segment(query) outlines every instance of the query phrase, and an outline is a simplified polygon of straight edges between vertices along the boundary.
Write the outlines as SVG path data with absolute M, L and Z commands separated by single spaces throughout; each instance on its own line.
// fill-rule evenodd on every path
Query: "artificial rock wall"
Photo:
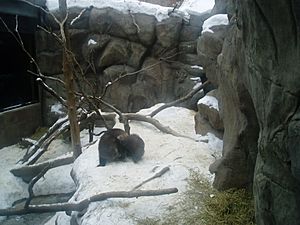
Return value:
M 213 164 L 210 169 L 216 175 L 214 185 L 219 189 L 226 189 L 232 187 L 253 187 L 256 211 L 256 221 L 258 225 L 298 225 L 300 220 L 300 137 L 299 107 L 300 93 L 300 70 L 299 66 L 300 54 L 300 34 L 300 6 L 299 1 L 289 0 L 276 0 L 271 2 L 260 0 L 246 0 L 242 1 L 215 1 L 229 4 L 217 7 L 221 10 L 235 10 L 228 12 L 230 19 L 230 27 L 227 34 L 223 40 L 222 50 L 211 59 L 215 62 L 203 66 L 213 68 L 206 74 L 208 78 L 214 80 L 218 88 L 224 125 L 224 145 L 222 158 Z M 200 56 L 205 50 L 201 46 L 197 49 Z M 214 38 L 218 39 L 217 32 Z
M 91 86 L 83 85 L 87 93 L 92 94 L 92 90 L 98 95 L 102 94 L 104 88 L 107 83 L 126 73 L 133 73 L 108 88 L 105 96 L 106 100 L 124 112 L 135 112 L 142 108 L 148 107 L 158 102 L 168 102 L 183 96 L 187 94 L 195 84 L 189 78 L 194 77 L 204 77 L 203 71 L 197 67 L 191 67 L 202 64 L 196 50 L 197 39 L 201 34 L 203 21 L 209 17 L 208 13 L 196 15 L 191 15 L 190 20 L 183 19 L 180 15 L 173 13 L 166 20 L 158 21 L 154 16 L 138 13 L 123 13 L 111 8 L 88 8 L 76 22 L 70 24 L 70 36 L 72 49 L 79 63 L 83 69 L 85 78 L 90 82 Z M 62 72 L 62 53 L 61 48 L 54 37 L 40 30 L 37 35 L 37 55 L 39 64 L 44 74 L 60 77 Z M 56 101 L 45 92 L 44 97 L 44 117 L 48 125 L 56 118 L 51 113 L 50 107 Z M 82 8 L 75 7 L 70 9 L 69 24 L 81 12 Z M 58 35 L 58 26 L 49 17 L 47 23 L 54 32 Z M 53 86 L 59 93 L 64 93 L 58 84 L 48 81 L 49 85 Z M 196 108 L 197 98 L 184 105 L 190 108 Z M 58 12 L 53 13 L 59 16 Z

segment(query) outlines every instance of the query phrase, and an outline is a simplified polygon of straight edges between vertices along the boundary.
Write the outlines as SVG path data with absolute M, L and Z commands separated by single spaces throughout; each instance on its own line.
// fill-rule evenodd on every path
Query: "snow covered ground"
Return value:
M 134 164 L 131 160 L 109 163 L 104 167 L 98 167 L 98 158 L 97 143 L 87 148 L 75 162 L 73 168 L 73 173 L 77 183 L 76 192 L 70 201 L 78 201 L 103 192 L 114 191 L 129 191 L 134 187 L 150 177 L 166 166 L 171 169 L 161 177 L 153 180 L 140 187 L 141 190 L 170 188 L 175 187 L 179 189 L 179 193 L 170 195 L 154 197 L 141 197 L 137 199 L 109 199 L 102 202 L 92 203 L 85 214 L 80 219 L 82 225 L 106 224 L 120 224 L 133 225 L 137 218 L 155 217 L 159 218 L 168 208 L 175 205 L 179 194 L 185 191 L 190 170 L 197 170 L 212 179 L 207 167 L 214 161 L 212 154 L 220 154 L 222 147 L 222 141 L 211 134 L 204 136 L 196 135 L 194 131 L 194 111 L 178 107 L 171 107 L 157 114 L 155 118 L 165 125 L 184 135 L 191 137 L 191 139 L 178 137 L 163 133 L 148 123 L 131 121 L 131 132 L 139 134 L 145 142 L 145 154 L 142 161 Z M 9 171 L 22 156 L 25 152 L 17 144 L 1 149 L 0 167 L 0 175 L 1 182 L 0 191 L 0 208 L 10 207 L 14 201 L 27 196 L 27 184 L 23 183 L 19 178 L 15 178 Z M 35 195 L 68 192 L 74 190 L 75 186 L 70 176 L 71 165 L 50 170 L 34 187 Z M 71 219 L 64 213 L 57 213 L 55 217 L 50 220 L 46 225 L 54 225 L 56 219 L 59 225 L 64 225 Z M 49 153 L 65 152 L 68 146 L 58 139 L 50 146 Z M 87 143 L 88 137 L 87 131 L 82 131 L 81 136 L 83 145 Z M 140 113 L 147 114 L 159 105 L 148 109 L 144 109 Z M 121 123 L 115 126 L 123 128 Z M 194 140 L 204 140 L 204 142 Z
M 166 210 L 175 205 L 179 194 L 185 191 L 190 170 L 195 170 L 205 175 L 208 179 L 212 179 L 212 175 L 209 174 L 208 168 L 214 159 L 211 154 L 220 153 L 222 148 L 222 141 L 211 134 L 201 138 L 206 139 L 208 143 L 194 141 L 200 138 L 194 133 L 194 116 L 195 112 L 184 108 L 175 107 L 171 107 L 158 114 L 155 118 L 159 120 L 162 124 L 169 126 L 176 131 L 195 139 L 181 138 L 163 133 L 151 125 L 143 122 L 130 122 L 131 132 L 139 134 L 143 139 L 145 143 L 145 154 L 142 161 L 138 163 L 134 163 L 130 160 L 123 162 L 117 162 L 109 163 L 104 167 L 97 167 L 98 163 L 98 142 L 88 148 L 76 161 L 73 168 L 73 174 L 77 182 L 77 190 L 70 201 L 75 202 L 103 192 L 116 191 L 129 191 L 133 188 L 165 167 L 169 167 L 171 169 L 161 177 L 153 180 L 141 186 L 139 190 L 159 189 L 175 187 L 179 189 L 179 193 L 170 195 L 151 197 L 141 197 L 137 199 L 111 199 L 101 202 L 92 203 L 85 214 L 79 218 L 79 224 L 85 225 L 106 224 L 104 225 L 116 224 L 133 225 L 137 218 L 155 217 L 160 218 Z M 59 213 L 46 224 L 53 225 L 56 219 L 60 225 L 62 225 L 70 218 L 63 213 Z M 149 109 L 140 112 L 146 114 L 158 106 L 156 106 Z M 123 128 L 121 123 L 115 127 Z

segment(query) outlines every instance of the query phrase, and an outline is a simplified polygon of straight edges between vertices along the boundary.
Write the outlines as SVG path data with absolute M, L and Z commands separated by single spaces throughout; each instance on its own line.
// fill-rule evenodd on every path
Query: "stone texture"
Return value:
M 83 9 L 84 8 L 78 7 L 70 7 L 68 11 L 69 13 L 69 15 L 67 21 L 68 24 L 71 29 L 89 29 L 89 20 L 90 12 L 91 8 L 90 8 L 83 12 L 79 19 L 76 19 L 71 25 L 71 23 L 80 13 Z M 59 30 L 59 27 L 56 21 L 55 21 L 51 15 L 47 15 L 46 18 L 46 22 L 51 28 L 55 30 Z M 60 20 L 62 19 L 61 12 L 60 14 L 59 10 L 56 10 L 52 11 L 53 15 Z
M 136 70 L 132 67 L 125 65 L 113 65 L 113 66 L 106 68 L 103 72 L 103 76 L 106 77 L 106 83 L 115 79 L 125 74 L 131 73 L 135 71 Z M 136 74 L 132 74 L 134 75 L 127 76 L 123 78 L 119 81 L 120 83 L 130 85 L 136 82 L 136 78 L 137 76 Z
M 214 129 L 206 119 L 198 112 L 195 115 L 194 119 L 195 121 L 195 130 L 196 134 L 199 134 L 203 136 L 207 135 L 207 133 L 212 133 L 218 137 L 218 138 L 222 139 L 223 137 L 223 133 L 218 131 Z
M 223 131 L 224 129 L 223 122 L 221 118 L 219 113 L 219 109 L 217 109 L 208 105 L 202 103 L 198 103 L 197 105 L 198 111 L 206 120 L 208 120 L 212 128 L 217 129 L 215 130 Z M 212 90 L 206 94 L 206 96 L 215 98 L 218 102 L 218 91 L 216 90 Z
M 299 159 L 299 119 L 300 65 L 294 62 L 299 62 L 299 30 L 300 24 L 298 10 L 299 2 L 275 0 L 270 4 L 261 0 L 252 1 L 246 0 L 237 2 L 237 6 L 230 6 L 237 9 L 237 15 L 233 15 L 231 22 L 232 26 L 229 35 L 225 40 L 222 53 L 218 58 L 221 69 L 219 87 L 222 105 L 222 112 L 225 130 L 223 155 L 221 159 L 210 167 L 216 174 L 214 185 L 221 189 L 239 186 L 250 186 L 253 180 L 253 191 L 255 200 L 256 216 L 256 224 L 260 225 L 283 224 L 299 224 L 300 218 L 300 175 L 299 170 L 300 166 Z M 280 12 L 282 16 L 274 16 L 274 12 Z
M 197 43 L 194 39 L 193 41 L 185 42 L 183 42 L 179 43 L 179 44 L 178 48 L 179 52 L 185 53 L 196 54 L 197 44 Z
M 141 61 L 147 49 L 140 44 L 120 39 L 114 38 L 107 44 L 105 48 L 96 65 L 99 68 L 101 68 L 109 66 L 116 64 L 127 64 L 131 66 L 137 68 L 140 64 L 141 66 Z
M 85 39 L 88 34 L 88 30 L 82 29 L 69 29 L 70 39 L 70 43 L 72 52 L 74 53 L 77 59 L 81 61 L 83 59 L 82 56 L 82 52 L 80 47 L 78 46 L 83 46 Z
M 186 53 L 188 54 L 180 54 L 178 58 L 179 61 L 185 64 L 192 65 L 190 66 L 197 65 L 203 65 L 203 62 L 202 62 L 200 57 L 196 54 L 192 54 Z
M 171 17 L 169 18 L 157 23 L 156 28 L 156 34 L 158 42 L 159 43 L 164 47 L 166 48 L 168 47 L 177 45 L 179 39 L 181 27 L 182 27 L 182 18 L 178 17 Z
M 220 26 L 215 26 L 211 28 L 214 32 L 212 33 L 208 32 L 204 32 L 201 36 L 197 41 L 197 52 L 199 59 L 201 63 L 205 68 L 206 75 L 207 77 L 215 87 L 217 87 L 219 82 L 218 81 L 218 77 L 219 65 L 217 62 L 217 58 L 220 53 L 221 53 L 224 40 L 225 37 L 227 33 L 227 26 L 222 25 Z
M 153 44 L 155 40 L 155 32 L 157 20 L 156 19 L 154 16 L 147 15 L 139 13 L 135 14 L 134 13 L 134 17 L 136 22 L 140 29 L 138 33 L 139 41 L 143 44 L 148 46 Z
M 100 9 L 96 8 L 92 8 L 90 16 L 89 25 L 92 31 L 97 32 L 104 34 L 104 33 L 117 37 L 124 38 L 128 39 L 132 41 L 138 41 L 138 29 L 134 23 L 133 24 L 133 19 L 130 14 L 124 14 L 121 12 L 117 10 L 110 8 L 104 8 Z
M 111 36 L 105 34 L 101 35 L 97 34 L 91 34 L 86 38 L 84 43 L 82 46 L 82 55 L 85 61 L 88 62 L 95 62 L 95 60 L 100 52 L 103 50 L 111 39 Z
M 142 65 L 142 60 L 145 54 L 147 49 L 145 47 L 138 43 L 131 42 L 129 52 L 130 50 L 130 56 L 129 56 L 127 64 L 133 67 L 137 68 Z
M 299 12 L 295 8 L 300 6 L 298 1 L 285 1 L 275 0 L 268 4 L 262 0 L 238 2 L 239 13 L 236 18 L 243 18 L 242 22 L 237 20 L 238 25 L 243 24 L 243 32 L 239 31 L 241 36 L 236 39 L 243 42 L 245 62 L 247 73 L 242 73 L 242 77 L 252 99 L 260 126 L 260 133 L 258 143 L 258 153 L 254 177 L 254 194 L 256 201 L 256 217 L 258 225 L 275 224 L 299 224 L 300 218 L 300 180 L 299 171 L 300 165 L 299 156 L 300 152 L 299 145 L 299 129 L 300 121 L 296 119 L 299 117 L 300 69 L 299 61 L 300 57 L 299 37 Z M 273 12 L 281 12 L 281 16 L 275 17 Z
M 201 28 L 197 26 L 189 26 L 186 25 L 182 26 L 182 28 L 180 32 L 180 38 L 179 38 L 181 42 L 184 42 L 196 40 L 200 35 L 200 33 L 202 29 L 203 28 Z
M 204 20 L 207 14 L 194 15 L 189 22 L 185 21 L 178 15 L 173 14 L 170 18 L 158 23 L 154 16 L 138 13 L 126 14 L 111 8 L 104 8 L 100 9 L 91 7 L 85 11 L 83 17 L 71 26 L 71 47 L 85 74 L 85 78 L 89 81 L 99 96 L 102 92 L 104 87 L 108 82 L 125 73 L 145 69 L 143 72 L 121 79 L 113 88 L 109 88 L 105 98 L 115 106 L 125 112 L 130 111 L 136 111 L 142 108 L 149 107 L 158 102 L 171 101 L 188 93 L 195 84 L 189 79 L 194 76 L 204 77 L 204 71 L 190 67 L 200 63 L 197 53 L 197 40 L 202 24 L 198 23 Z M 38 56 L 42 70 L 49 74 L 62 73 L 61 57 L 58 46 L 53 44 L 53 38 L 47 37 L 40 34 L 38 38 L 45 42 L 39 47 Z M 183 106 L 196 109 L 196 103 L 202 92 L 197 95 Z M 72 20 L 77 13 L 81 12 L 81 8 L 71 8 Z M 45 100 L 49 105 L 54 104 L 55 100 L 45 94 Z M 86 84 L 80 84 L 87 93 L 91 94 L 91 87 Z M 60 94 L 64 89 L 51 84 Z M 177 58 L 181 58 L 184 63 L 178 62 Z M 179 57 L 178 52 L 179 51 L 184 55 Z M 44 108 L 45 112 L 49 111 L 49 108 Z M 55 14 L 60 15 L 56 10 Z
M 107 67 L 116 64 L 126 64 L 129 56 L 129 52 L 128 50 L 130 42 L 119 39 L 112 39 L 106 47 L 98 61 L 96 65 L 99 68 Z

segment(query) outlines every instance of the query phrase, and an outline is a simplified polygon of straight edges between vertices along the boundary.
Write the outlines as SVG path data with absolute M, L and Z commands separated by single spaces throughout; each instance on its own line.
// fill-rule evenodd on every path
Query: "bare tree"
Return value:
M 73 62 L 72 61 L 71 51 L 70 44 L 70 40 L 67 20 L 68 16 L 66 0 L 59 0 L 59 8 L 61 12 L 62 16 L 62 20 L 59 25 L 60 25 L 60 31 L 62 36 L 63 52 L 63 70 L 65 85 L 67 99 L 68 119 L 69 117 L 70 127 L 71 138 L 73 153 L 73 158 L 77 158 L 81 153 L 80 131 L 77 119 L 77 111 L 76 102 L 74 78 L 72 67 Z

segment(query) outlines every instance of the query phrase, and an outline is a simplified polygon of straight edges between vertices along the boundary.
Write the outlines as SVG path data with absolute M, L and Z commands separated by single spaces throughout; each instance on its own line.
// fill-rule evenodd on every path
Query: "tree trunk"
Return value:
M 72 58 L 70 50 L 70 41 L 69 36 L 68 25 L 66 21 L 67 15 L 67 5 L 66 0 L 59 0 L 59 8 L 61 12 L 63 21 L 61 25 L 61 31 L 64 43 L 63 59 L 63 71 L 66 90 L 67 101 L 68 111 L 68 117 L 70 122 L 71 142 L 72 140 L 73 157 L 76 158 L 82 153 L 81 149 L 80 134 L 80 130 L 79 125 L 77 119 L 76 100 L 75 93 L 74 76 L 72 68 Z

